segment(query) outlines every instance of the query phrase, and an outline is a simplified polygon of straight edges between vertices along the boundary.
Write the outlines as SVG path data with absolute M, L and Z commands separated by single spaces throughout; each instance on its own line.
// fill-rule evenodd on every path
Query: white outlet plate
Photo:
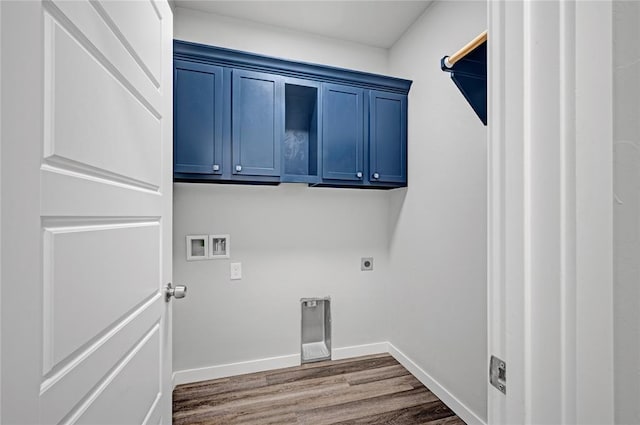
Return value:
M 230 279 L 233 280 L 238 280 L 242 279 L 242 266 L 240 262 L 236 262 L 238 263 L 230 263 Z

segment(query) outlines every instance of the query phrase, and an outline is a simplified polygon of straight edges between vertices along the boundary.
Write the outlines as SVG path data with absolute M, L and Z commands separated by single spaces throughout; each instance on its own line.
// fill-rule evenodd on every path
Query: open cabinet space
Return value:
M 296 176 L 308 176 L 308 182 L 318 181 L 318 142 L 319 88 L 289 83 L 285 83 L 285 131 L 283 143 L 283 157 L 284 165 L 283 170 L 285 177 L 290 176 L 292 182 L 297 181 Z M 299 181 L 304 182 L 304 179 Z

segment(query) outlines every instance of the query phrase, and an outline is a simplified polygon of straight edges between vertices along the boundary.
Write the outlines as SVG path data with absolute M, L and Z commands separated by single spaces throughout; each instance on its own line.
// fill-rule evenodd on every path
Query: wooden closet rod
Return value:
M 445 58 L 445 65 L 450 68 L 455 65 L 456 62 L 463 58 L 476 48 L 487 40 L 487 30 L 486 30 L 477 36 L 454 54 Z

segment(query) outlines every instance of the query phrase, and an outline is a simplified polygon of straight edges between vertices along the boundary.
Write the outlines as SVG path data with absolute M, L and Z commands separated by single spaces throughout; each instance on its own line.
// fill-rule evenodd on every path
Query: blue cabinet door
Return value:
M 222 127 L 223 73 L 222 67 L 179 60 L 175 60 L 174 65 L 174 173 L 210 174 L 222 174 Z
M 349 181 L 362 181 L 364 173 L 363 164 L 364 137 L 363 124 L 364 120 L 363 105 L 363 90 L 355 87 L 331 84 L 323 84 L 322 99 L 322 160 L 322 178 Z
M 236 175 L 261 176 L 280 176 L 281 146 L 284 130 L 284 119 L 283 115 L 284 101 L 282 77 L 270 74 L 241 70 L 233 70 L 232 99 L 232 172 Z
M 373 183 L 377 182 L 392 183 L 405 183 L 407 179 L 407 96 L 371 90 L 369 96 L 369 114 L 370 118 L 369 125 L 369 180 Z

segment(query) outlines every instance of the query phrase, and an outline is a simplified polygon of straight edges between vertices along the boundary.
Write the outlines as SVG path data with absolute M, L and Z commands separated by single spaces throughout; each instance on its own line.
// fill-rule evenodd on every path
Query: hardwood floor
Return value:
M 286 425 L 291 424 L 322 425 L 390 424 L 401 425 L 425 424 L 434 425 L 461 425 L 465 424 L 453 412 L 390 355 L 384 354 L 337 361 L 315 363 L 294 367 L 177 386 L 173 394 L 173 425 L 200 424 Z

